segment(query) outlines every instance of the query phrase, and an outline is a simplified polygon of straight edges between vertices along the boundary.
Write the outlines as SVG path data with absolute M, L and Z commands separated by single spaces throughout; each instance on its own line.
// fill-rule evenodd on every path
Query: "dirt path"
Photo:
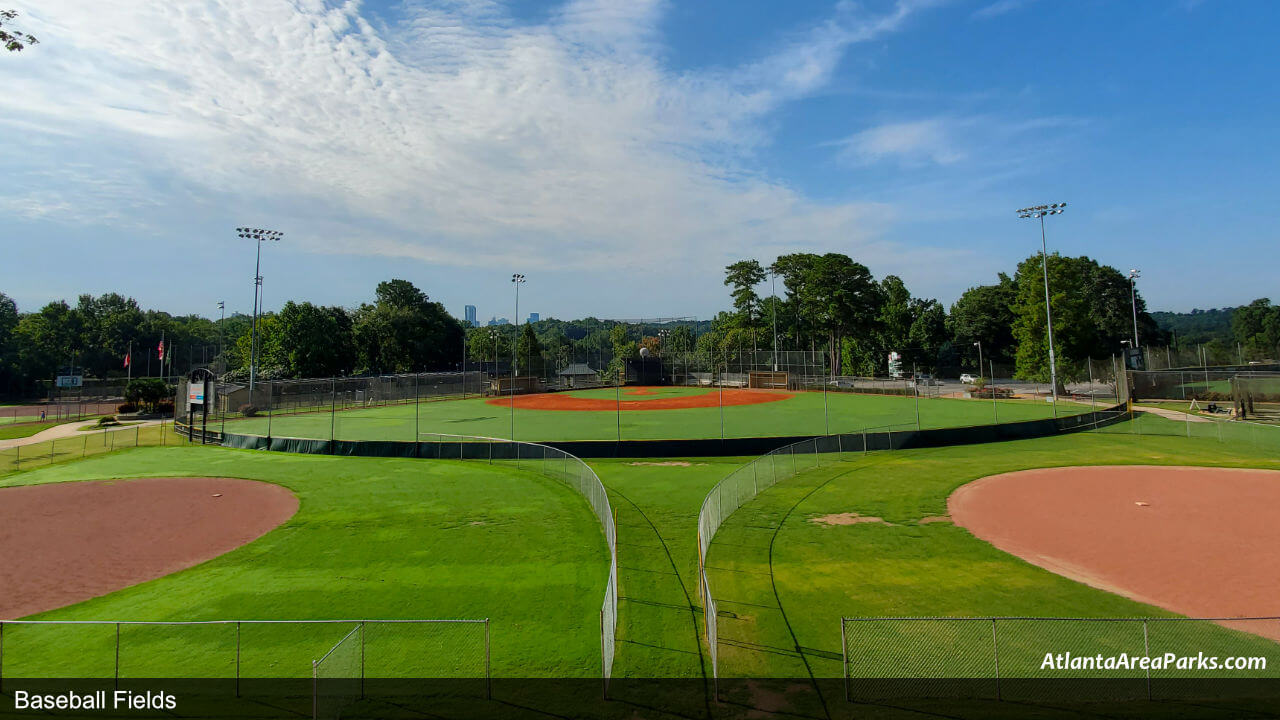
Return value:
M 209 478 L 150 479 L 60 483 L 0 489 L 0 557 L 6 558 L 0 567 L 0 619 L 14 619 L 89 599 L 196 565 L 252 541 L 292 517 L 299 505 L 296 496 L 281 486 L 249 480 Z
M 1280 471 L 1191 467 L 1102 466 L 1042 469 L 990 476 L 961 487 L 949 498 L 948 507 L 954 523 L 1003 550 L 1056 573 L 1090 585 L 1189 616 L 1280 616 L 1280 555 L 1273 550 L 1280 542 Z
M 105 432 L 118 431 L 155 425 L 168 421 L 162 420 L 153 420 L 143 421 L 135 425 L 106 428 L 102 430 L 81 431 L 77 429 L 94 421 L 89 420 L 80 420 L 74 422 L 66 423 L 52 427 L 28 437 L 0 440 L 0 450 L 39 443 L 62 438 L 95 435 Z

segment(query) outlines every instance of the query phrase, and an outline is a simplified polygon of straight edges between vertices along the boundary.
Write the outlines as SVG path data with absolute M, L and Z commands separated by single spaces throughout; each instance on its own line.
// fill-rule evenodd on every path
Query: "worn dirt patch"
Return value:
M 486 402 L 491 405 L 531 410 L 548 410 L 571 411 L 660 410 L 706 408 L 750 405 L 776 402 L 794 398 L 793 394 L 781 391 L 754 389 L 725 389 L 722 393 L 718 390 L 701 394 L 638 400 L 625 400 L 576 397 L 562 393 L 544 393 L 490 398 Z
M 152 478 L 148 479 L 61 483 L 0 489 L 0 597 L 0 619 L 14 619 L 86 600 L 207 561 L 252 541 L 290 518 L 298 510 L 298 500 L 287 488 L 263 482 L 221 478 Z
M 810 518 L 810 522 L 832 526 L 851 525 L 865 523 L 875 523 L 889 525 L 894 525 L 879 517 L 871 516 L 865 516 L 855 512 L 847 512 L 845 513 L 830 514 L 825 516 Z
M 939 515 L 935 516 L 929 516 L 923 517 L 916 522 L 921 525 L 944 522 L 952 522 L 952 518 L 947 515 Z
M 634 461 L 626 464 L 630 466 L 676 467 L 704 466 L 708 463 L 694 463 L 686 461 Z

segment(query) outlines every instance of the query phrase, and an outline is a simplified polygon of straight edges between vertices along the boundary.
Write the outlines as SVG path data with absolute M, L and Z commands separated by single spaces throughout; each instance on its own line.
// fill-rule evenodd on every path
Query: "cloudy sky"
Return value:
M 370 298 L 377 280 L 406 277 L 459 315 L 465 303 L 478 305 L 481 318 L 512 315 L 510 273 L 525 273 L 520 310 L 562 317 L 708 316 L 728 304 L 721 269 L 733 260 L 805 250 L 846 252 L 879 275 L 899 273 L 917 295 L 950 301 L 1039 249 L 1039 228 L 1012 213 L 1023 205 L 1067 201 L 1070 209 L 1048 227 L 1050 249 L 1143 270 L 1141 287 L 1152 308 L 1182 310 L 1280 298 L 1274 196 L 1280 187 L 1279 94 L 1274 91 L 1280 5 L 1272 2 L 955 0 L 837 2 L 582 0 L 558 3 L 492 0 L 112 0 L 10 0 L 41 44 L 0 58 L 0 216 L 5 217 L 0 287 L 27 311 L 51 299 L 115 290 L 135 296 L 145 306 L 211 315 L 218 299 L 243 312 L 252 306 L 253 243 L 234 237 L 239 224 L 282 230 L 285 240 L 264 249 L 265 303 L 271 309 L 291 298 L 351 306 Z

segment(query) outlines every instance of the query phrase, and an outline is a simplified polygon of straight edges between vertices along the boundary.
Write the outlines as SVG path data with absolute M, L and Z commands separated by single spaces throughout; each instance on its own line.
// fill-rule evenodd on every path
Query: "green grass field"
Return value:
M 259 540 L 196 567 L 40 616 L 44 619 L 107 619 L 111 620 L 492 618 L 492 669 L 497 676 L 599 676 L 600 668 L 598 615 L 609 565 L 601 529 L 584 500 L 568 488 L 529 472 L 477 463 L 307 456 L 195 448 L 141 448 L 0 478 L 0 486 L 129 477 L 218 476 L 263 480 L 286 486 L 300 498 L 300 509 L 292 519 Z M 5 676 L 111 677 L 113 626 L 9 626 L 4 633 Z M 230 676 L 236 638 L 226 625 L 179 629 L 126 628 L 121 644 L 121 672 L 131 677 Z M 483 674 L 483 635 L 477 627 L 394 627 L 370 632 L 370 656 L 384 659 L 369 671 L 421 677 Z M 244 676 L 308 677 L 311 664 L 350 629 L 325 626 L 244 626 Z M 418 648 L 411 662 L 397 662 L 410 646 Z
M 496 675 L 592 677 L 599 672 L 598 612 L 608 561 L 598 526 L 581 498 L 553 481 L 511 468 L 445 461 L 300 456 L 214 448 L 180 447 L 133 449 L 1 477 L 0 486 L 115 477 L 197 475 L 242 477 L 280 483 L 300 496 L 298 516 L 258 541 L 194 568 L 42 616 L 61 619 L 390 618 L 439 617 L 493 618 L 493 666 Z M 1168 613 L 1059 577 L 995 549 L 947 522 L 920 524 L 924 517 L 946 514 L 946 497 L 962 484 L 990 474 L 1037 467 L 1088 464 L 1191 464 L 1280 468 L 1280 445 L 1267 428 L 1199 423 L 1186 439 L 1186 424 L 1144 416 L 1104 431 L 998 444 L 852 455 L 782 482 L 727 518 L 707 559 L 719 612 L 721 677 L 840 677 L 840 616 L 925 615 L 1164 616 Z M 609 491 L 618 527 L 619 607 L 615 677 L 710 677 L 697 575 L 697 512 L 707 491 L 750 457 L 590 461 Z M 111 670 L 109 630 L 8 628 L 6 634 L 5 675 L 101 675 Z M 202 628 L 182 637 L 128 628 L 121 669 L 134 677 L 156 667 L 181 668 L 191 674 L 227 674 L 230 637 L 220 629 Z M 312 656 L 336 642 L 332 628 L 255 630 L 256 655 L 246 650 L 245 675 L 304 675 Z M 860 655 L 869 666 L 901 670 L 900 649 L 936 639 L 923 631 L 881 628 L 872 646 L 886 649 L 883 656 Z M 1214 626 L 1197 626 L 1196 649 L 1275 649 L 1271 643 Z M 438 646 L 442 639 L 405 632 L 404 637 L 380 639 L 390 657 L 403 657 L 403 647 Z M 842 511 L 880 517 L 888 524 L 816 525 L 808 519 Z M 1095 635 L 1066 641 L 1129 649 L 1133 639 Z M 1043 637 L 1010 644 L 1010 658 L 1031 658 Z M 470 649 L 475 641 L 461 635 L 447 642 Z M 445 670 L 467 675 L 461 663 Z
M 1101 464 L 1159 464 L 1280 468 L 1280 432 L 1255 446 L 1244 434 L 1220 444 L 1210 429 L 1192 428 L 1200 436 L 1184 437 L 1184 424 L 1146 415 L 1138 421 L 1095 432 L 996 444 L 869 454 L 806 471 L 766 491 L 727 519 L 712 543 L 707 562 L 719 607 L 720 669 L 725 676 L 840 677 L 840 618 L 886 616 L 986 616 L 1158 617 L 1170 614 L 1056 575 L 1002 552 L 946 521 L 921 523 L 924 518 L 946 515 L 946 497 L 963 484 L 988 475 L 1030 468 Z M 858 641 L 860 667 L 878 667 L 883 674 L 903 671 L 903 659 L 912 651 L 944 665 L 958 660 L 946 657 L 955 629 L 897 624 L 870 629 Z M 1200 625 L 1195 642 L 1170 640 L 1182 650 L 1264 648 L 1280 667 L 1280 646 L 1213 625 Z M 1007 677 L 1043 656 L 1046 637 L 1031 633 L 1004 649 Z M 1073 628 L 1084 647 L 1133 649 L 1133 627 L 1123 639 L 1110 636 L 1115 628 L 1084 630 Z M 886 521 L 834 526 L 809 522 L 812 518 L 850 511 Z M 980 649 L 991 639 L 989 627 L 978 629 Z
M 53 422 L 41 423 L 37 422 L 35 423 L 13 424 L 0 424 L 0 440 L 13 439 L 29 437 L 49 428 L 56 426 L 59 423 Z
M 708 438 L 721 438 L 722 410 L 718 407 L 669 410 L 577 411 L 528 410 L 489 404 L 482 397 L 348 409 L 331 414 L 328 410 L 237 419 L 226 423 L 226 432 L 316 439 L 412 441 L 435 433 L 510 438 L 514 413 L 515 439 L 529 441 Z M 917 402 L 911 397 L 838 393 L 801 392 L 789 399 L 771 403 L 723 408 L 723 436 L 728 437 L 788 436 L 846 432 L 889 425 L 915 427 L 917 420 Z M 980 400 L 953 398 L 919 398 L 919 426 L 926 428 L 950 427 L 1036 419 L 1054 416 L 1051 404 L 1037 400 Z M 696 388 L 660 388 L 657 395 L 621 396 L 627 400 L 646 400 L 685 395 L 708 395 L 714 401 L 716 391 Z M 566 393 L 576 397 L 615 399 L 616 391 L 610 388 Z M 1057 410 L 1062 414 L 1088 412 L 1089 405 L 1063 402 Z

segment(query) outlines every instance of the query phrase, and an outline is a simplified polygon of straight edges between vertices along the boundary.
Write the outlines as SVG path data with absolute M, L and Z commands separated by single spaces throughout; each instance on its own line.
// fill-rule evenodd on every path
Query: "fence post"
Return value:
M 236 648 L 235 671 L 235 687 L 236 697 L 240 697 L 241 658 L 241 621 L 236 621 Z
M 312 661 L 313 671 L 312 677 L 313 683 L 312 693 L 313 699 L 313 709 L 312 716 L 313 720 L 318 720 L 318 661 L 314 660 Z
M 1148 660 L 1150 656 L 1149 647 L 1148 619 L 1143 618 L 1143 625 L 1144 653 Z M 1151 682 L 1150 667 L 1149 662 L 1146 671 L 1147 691 L 1148 701 L 1152 701 L 1152 691 Z
M 359 625 L 360 631 L 360 676 L 361 698 L 365 698 L 365 670 L 366 624 L 363 620 Z
M 995 679 L 996 683 L 997 701 L 1002 700 L 999 665 L 998 650 L 997 627 L 997 622 L 996 618 L 992 618 L 993 648 L 993 655 L 995 670 Z
M 850 703 L 849 672 L 848 674 L 847 655 L 846 622 L 845 618 L 841 617 L 841 639 L 842 649 L 841 653 L 842 663 L 842 682 L 844 687 L 845 701 Z
M 484 619 L 485 645 L 485 665 L 486 687 L 486 700 L 492 700 L 492 685 L 490 639 L 490 618 Z
M 115 625 L 115 659 L 114 668 L 115 688 L 118 689 L 118 681 L 120 676 L 119 667 L 120 639 L 120 624 L 118 621 Z
M 55 449 L 57 440 L 55 439 L 51 441 L 50 458 L 50 465 L 52 465 L 54 461 Z
M 83 438 L 82 449 L 82 460 L 86 456 L 87 450 L 87 436 L 86 434 Z
M 3 679 L 4 675 L 3 670 L 4 648 L 4 622 L 0 620 L 0 693 L 3 693 Z

